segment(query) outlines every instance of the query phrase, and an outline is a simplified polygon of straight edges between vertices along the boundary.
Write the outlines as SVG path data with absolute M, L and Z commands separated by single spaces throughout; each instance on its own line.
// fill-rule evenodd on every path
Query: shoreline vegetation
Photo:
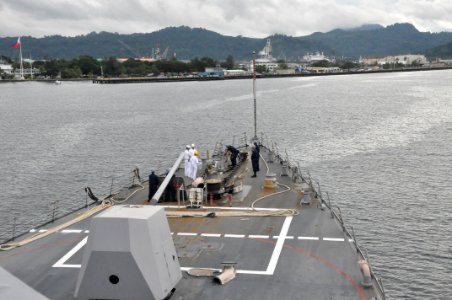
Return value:
M 8 79 L 0 80 L 0 83 L 45 82 L 50 83 L 70 81 L 90 81 L 96 84 L 107 84 L 130 83 L 147 83 L 170 82 L 204 81 L 250 79 L 252 79 L 251 73 L 246 75 L 228 76 L 215 76 L 199 77 L 190 75 L 188 76 L 180 75 L 168 76 L 146 77 L 126 77 L 104 78 L 100 77 L 70 78 L 38 78 L 21 80 L 19 79 Z M 392 73 L 410 72 L 452 70 L 452 67 L 425 67 L 423 68 L 414 68 L 373 70 L 353 71 L 343 70 L 345 71 L 334 73 L 306 73 L 284 74 L 257 74 L 256 77 L 261 79 L 268 78 L 308 77 L 333 76 L 350 75 L 369 74 Z
M 95 83 L 123 83 L 146 82 L 193 81 L 225 80 L 232 79 L 246 79 L 252 77 L 252 70 L 248 61 L 236 63 L 230 54 L 224 61 L 217 61 L 209 57 L 195 58 L 188 61 L 181 61 L 174 59 L 168 60 L 164 59 L 147 61 L 131 58 L 124 60 L 119 60 L 115 57 L 99 60 L 86 55 L 71 60 L 57 59 L 37 61 L 24 63 L 25 79 L 17 79 L 17 73 L 20 66 L 4 56 L 0 57 L 3 63 L 9 63 L 15 71 L 8 74 L 2 72 L 0 82 L 23 82 L 36 81 L 40 82 L 71 81 L 82 81 L 89 80 Z M 321 60 L 309 63 L 289 62 L 282 60 L 275 61 L 271 70 L 268 65 L 256 65 L 257 78 L 274 78 L 345 75 L 356 74 L 369 74 L 393 72 L 406 72 L 451 69 L 452 66 L 414 63 L 405 65 L 399 62 L 368 66 L 353 60 Z

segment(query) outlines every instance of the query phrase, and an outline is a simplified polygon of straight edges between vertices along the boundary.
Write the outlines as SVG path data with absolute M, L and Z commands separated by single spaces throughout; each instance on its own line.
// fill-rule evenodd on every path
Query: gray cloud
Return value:
M 309 34 L 316 31 L 327 31 L 337 28 L 344 28 L 357 26 L 367 23 L 376 23 L 387 25 L 399 22 L 410 22 L 423 31 L 452 31 L 452 1 L 448 0 L 315 0 L 150 0 L 32 0 L 3 0 L 0 4 L 0 36 L 32 35 L 39 36 L 55 34 L 70 35 L 84 34 L 93 31 L 107 31 L 124 33 L 143 32 L 150 32 L 169 26 L 187 25 L 193 27 L 203 27 L 223 34 L 256 37 L 264 37 L 274 33 L 279 33 L 296 36 Z

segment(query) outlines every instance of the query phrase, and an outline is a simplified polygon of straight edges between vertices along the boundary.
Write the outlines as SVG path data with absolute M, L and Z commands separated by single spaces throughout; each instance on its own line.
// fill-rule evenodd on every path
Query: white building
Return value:
M 5 73 L 3 74 L 11 75 L 13 73 L 13 69 L 12 65 L 6 64 L 0 64 L 0 68 L 1 72 L 0 73 Z
M 230 70 L 225 70 L 225 76 L 243 76 L 251 74 L 247 71 L 240 69 L 234 69 Z
M 255 59 L 256 66 L 265 66 L 268 71 L 269 72 L 273 72 L 278 68 L 278 64 L 275 59 L 272 55 L 272 51 L 271 40 L 267 38 L 267 42 L 265 47 L 257 54 L 259 54 L 259 58 Z M 251 60 L 248 70 L 250 70 L 250 72 L 253 72 L 253 63 Z
M 320 52 L 318 51 L 314 53 L 307 53 L 307 54 L 303 56 L 303 61 L 305 61 L 309 63 L 312 63 L 324 60 L 328 61 L 332 61 L 326 56 L 325 56 L 323 52 Z
M 40 70 L 36 68 L 24 68 L 23 71 L 23 75 L 28 75 L 32 76 L 36 75 L 40 75 Z M 15 69 L 14 72 L 14 74 L 16 78 L 20 78 L 21 74 L 20 69 Z
M 410 65 L 414 63 L 414 64 L 423 65 L 428 63 L 427 59 L 424 55 L 420 55 L 406 54 L 407 55 L 388 56 L 381 58 L 368 58 L 360 59 L 360 63 L 364 64 L 365 65 L 376 65 L 395 64 L 397 63 L 405 65 Z

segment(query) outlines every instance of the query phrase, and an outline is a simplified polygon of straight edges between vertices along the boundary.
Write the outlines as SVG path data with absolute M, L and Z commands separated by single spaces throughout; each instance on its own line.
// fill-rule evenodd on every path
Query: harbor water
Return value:
M 268 143 L 295 162 L 319 182 L 322 191 L 328 192 L 332 204 L 340 207 L 347 226 L 353 226 L 359 244 L 367 248 L 374 272 L 382 278 L 389 299 L 450 299 L 452 292 L 452 223 L 452 71 L 423 72 L 273 79 L 257 80 L 257 119 L 259 138 L 264 131 L 264 143 Z M 84 187 L 90 186 L 98 197 L 108 195 L 113 188 L 126 183 L 137 166 L 144 178 L 153 169 L 163 174 L 187 144 L 195 143 L 199 152 L 212 151 L 216 141 L 224 145 L 241 143 L 246 131 L 248 140 L 253 133 L 253 107 L 252 84 L 250 80 L 227 80 L 207 82 L 178 82 L 118 85 L 97 85 L 87 82 L 64 82 L 60 85 L 36 82 L 0 84 L 0 156 L 1 200 L 0 215 L 3 236 L 10 235 L 13 222 L 31 230 L 37 221 L 57 207 L 59 213 L 84 205 L 86 200 Z

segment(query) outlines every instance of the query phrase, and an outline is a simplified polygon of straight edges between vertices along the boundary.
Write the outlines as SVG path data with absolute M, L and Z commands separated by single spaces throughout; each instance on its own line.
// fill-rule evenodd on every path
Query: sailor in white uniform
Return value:
M 190 162 L 190 146 L 188 145 L 186 145 L 186 148 L 184 152 L 184 163 L 185 173 L 184 173 L 186 177 L 189 177 L 191 173 L 190 168 L 191 166 L 189 160 Z
M 189 149 L 190 157 L 194 156 L 194 152 L 196 151 L 195 146 L 195 144 L 191 144 L 191 148 Z
M 198 155 L 199 155 L 197 151 L 195 151 L 193 156 L 190 158 L 190 162 L 191 168 L 190 166 L 191 172 L 191 173 L 189 177 L 193 179 L 194 181 L 197 177 L 197 172 L 199 159 L 198 161 Z

